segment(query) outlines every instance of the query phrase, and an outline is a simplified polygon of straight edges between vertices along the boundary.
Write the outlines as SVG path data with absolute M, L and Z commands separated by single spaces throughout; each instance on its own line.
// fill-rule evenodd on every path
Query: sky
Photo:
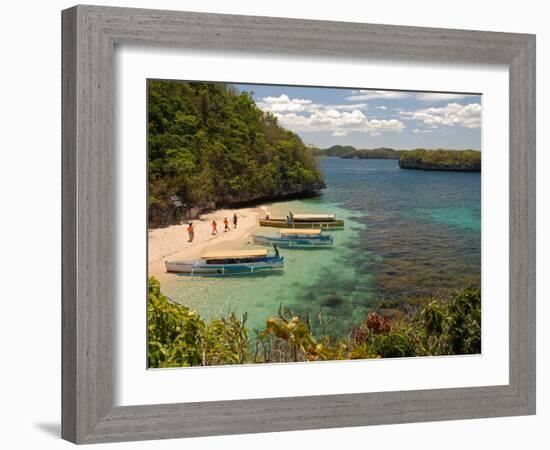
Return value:
M 468 94 L 334 88 L 322 88 L 266 85 L 234 84 L 238 90 L 252 92 L 254 100 L 259 108 L 276 116 L 280 125 L 298 134 L 306 144 L 324 148 L 337 144 L 365 148 L 387 147 L 397 149 L 430 148 L 463 149 L 481 150 L 481 96 Z

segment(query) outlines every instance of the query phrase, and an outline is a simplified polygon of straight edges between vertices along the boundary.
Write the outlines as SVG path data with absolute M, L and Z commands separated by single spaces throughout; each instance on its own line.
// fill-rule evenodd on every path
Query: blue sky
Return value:
M 440 93 L 354 89 L 234 84 L 238 90 L 253 92 L 253 98 L 260 109 L 274 113 L 281 125 L 301 136 L 305 143 L 324 148 L 335 144 L 352 145 L 358 148 L 388 147 L 398 149 L 426 148 L 471 149 L 481 150 L 481 96 L 455 93 Z

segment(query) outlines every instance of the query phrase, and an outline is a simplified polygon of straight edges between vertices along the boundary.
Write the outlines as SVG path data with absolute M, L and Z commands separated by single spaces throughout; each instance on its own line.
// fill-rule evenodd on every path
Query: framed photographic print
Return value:
M 63 438 L 79 443 L 216 435 L 528 414 L 535 413 L 535 38 L 531 35 L 84 6 L 77 6 L 63 12 Z

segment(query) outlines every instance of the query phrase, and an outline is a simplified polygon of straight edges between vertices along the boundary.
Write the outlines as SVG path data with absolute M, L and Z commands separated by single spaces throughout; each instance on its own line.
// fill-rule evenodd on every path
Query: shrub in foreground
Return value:
M 481 353 L 481 299 L 479 289 L 471 288 L 460 291 L 446 298 L 427 299 L 407 315 L 387 316 L 373 311 L 360 324 L 351 328 L 345 337 L 335 337 L 325 334 L 317 338 L 312 333 L 308 316 L 295 315 L 287 309 L 281 307 L 276 316 L 267 319 L 264 330 L 255 330 L 256 339 L 250 340 L 246 314 L 241 319 L 233 313 L 206 323 L 197 313 L 184 306 L 171 302 L 160 290 L 160 284 L 155 278 L 149 278 L 148 318 L 148 355 L 149 367 L 172 367 L 254 363 L 293 362 L 356 359 L 471 354 Z

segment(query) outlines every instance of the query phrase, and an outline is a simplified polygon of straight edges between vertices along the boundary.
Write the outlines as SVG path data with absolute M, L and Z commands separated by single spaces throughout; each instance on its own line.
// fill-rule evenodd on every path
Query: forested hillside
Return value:
M 316 150 L 317 155 L 322 156 L 333 156 L 350 159 L 399 159 L 400 154 L 402 151 L 389 148 L 362 149 L 358 149 L 350 145 L 343 146 L 341 145 L 334 145 L 328 148 Z
M 417 150 L 406 151 L 401 153 L 399 162 L 399 166 L 404 169 L 434 170 L 445 171 L 458 171 L 477 172 L 481 171 L 481 152 L 473 150 L 445 150 L 441 149 L 437 150 L 415 149 Z
M 280 127 L 274 117 L 261 111 L 247 92 L 240 93 L 230 86 L 219 83 L 194 83 L 159 80 L 148 80 L 148 135 L 149 225 L 155 227 L 177 222 L 183 218 L 190 218 L 205 210 L 218 206 L 266 198 L 274 198 L 295 194 L 311 194 L 325 187 L 312 150 L 305 145 L 297 135 Z M 173 201 L 176 197 L 182 202 L 181 206 Z

